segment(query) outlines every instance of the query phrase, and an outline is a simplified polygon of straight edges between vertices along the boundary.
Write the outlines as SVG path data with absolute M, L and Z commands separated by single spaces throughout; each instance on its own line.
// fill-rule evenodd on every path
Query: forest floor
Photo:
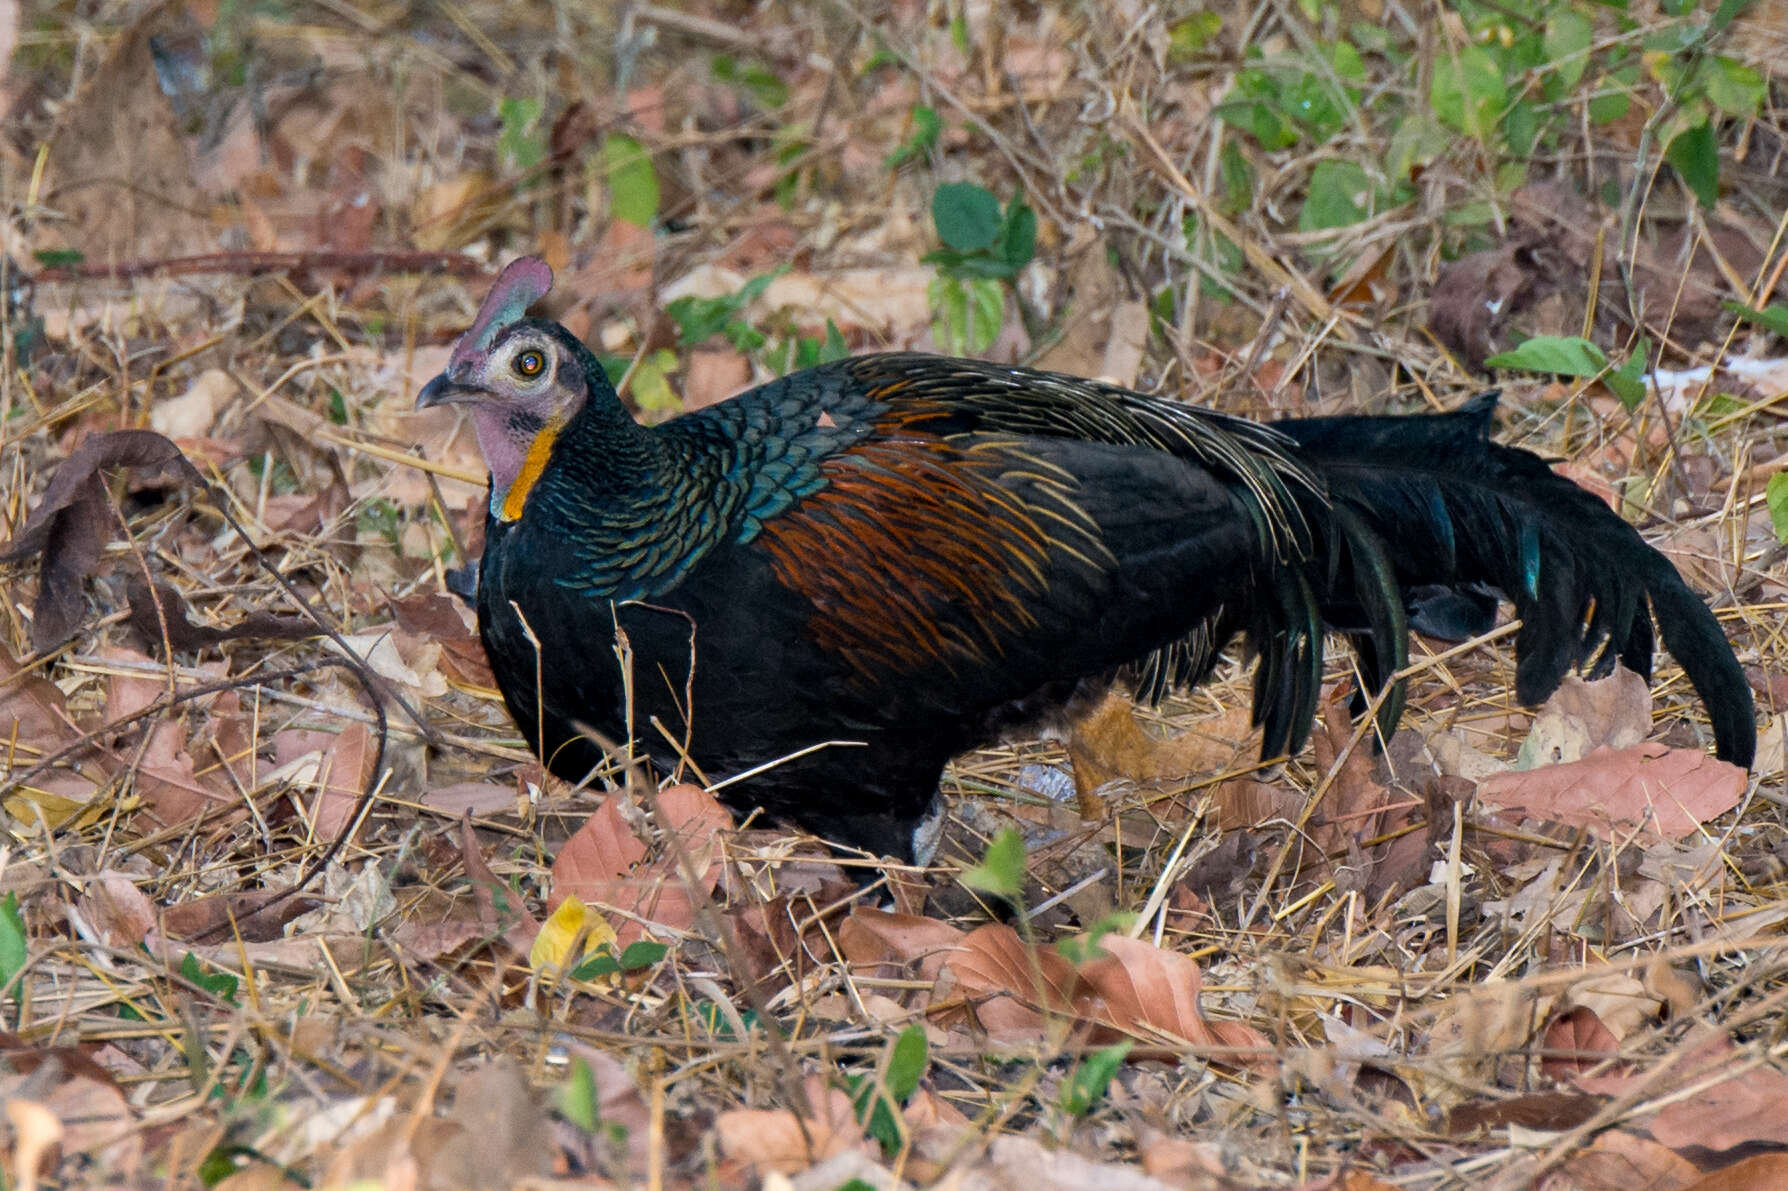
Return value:
M 47 1 L 0 7 L 4 263 L 0 267 L 0 747 L 0 1167 L 7 1186 L 484 1188 L 514 1186 L 1714 1189 L 1788 1185 L 1788 779 L 1779 706 L 1788 701 L 1788 307 L 1788 16 L 1780 3 L 1661 4 L 1221 0 L 1211 7 L 922 0 L 628 4 Z M 844 351 L 931 349 L 1102 377 L 1253 417 L 1442 410 L 1499 383 L 1499 438 L 1540 451 L 1616 507 L 1710 599 L 1757 693 L 1761 754 L 1749 775 L 1708 755 L 1706 722 L 1679 669 L 1571 682 L 1541 709 L 1514 700 L 1513 624 L 1463 648 L 1417 640 L 1403 729 L 1381 750 L 1344 713 L 1353 670 L 1339 645 L 1316 743 L 1287 762 L 1256 762 L 1244 660 L 1153 710 L 1114 699 L 1062 741 L 1021 741 L 961 759 L 946 776 L 954 843 L 937 869 L 895 872 L 869 889 L 816 842 L 622 766 L 607 787 L 575 789 L 543 774 L 505 713 L 453 577 L 480 549 L 485 472 L 458 412 L 412 408 L 504 261 L 539 253 L 559 278 L 546 309 L 603 354 L 642 419 L 659 420 Z M 1022 885 L 1022 915 L 991 915 L 960 878 Z

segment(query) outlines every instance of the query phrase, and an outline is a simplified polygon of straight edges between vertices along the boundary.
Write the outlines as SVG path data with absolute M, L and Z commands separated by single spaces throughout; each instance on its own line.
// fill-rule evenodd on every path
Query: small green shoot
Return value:
M 1005 295 L 1001 283 L 1012 281 L 1034 257 L 1037 223 L 1035 213 L 1016 194 L 1003 209 L 993 194 L 975 183 L 940 184 L 933 196 L 932 214 L 943 248 L 924 255 L 923 262 L 937 266 L 941 275 L 928 286 L 934 337 L 951 352 L 974 354 L 987 350 L 997 338 L 1004 317 Z
M 664 958 L 669 949 L 668 944 L 641 940 L 629 944 L 617 958 L 609 944 L 603 944 L 592 957 L 583 961 L 571 973 L 572 979 L 586 981 L 622 973 L 633 973 L 652 967 Z
M 239 982 L 236 976 L 227 972 L 214 970 L 207 972 L 196 955 L 188 951 L 184 956 L 179 967 L 180 975 L 188 982 L 203 989 L 231 1005 L 235 1005 Z
M 1015 829 L 1008 828 L 1000 832 L 988 846 L 981 863 L 966 870 L 960 876 L 961 883 L 968 887 L 1016 902 L 1023 892 L 1026 869 L 1026 853 L 1022 834 Z
M 1773 304 L 1761 310 L 1740 303 L 1728 301 L 1722 303 L 1723 308 L 1734 314 L 1741 320 L 1761 327 L 1776 334 L 1788 337 L 1788 306 Z
M 8 892 L 0 902 L 0 988 L 9 987 L 27 961 L 27 939 L 25 927 L 16 892 Z
M 912 109 L 911 116 L 912 131 L 909 137 L 885 157 L 884 166 L 889 169 L 897 169 L 908 162 L 923 158 L 935 148 L 942 130 L 942 120 L 934 108 L 924 105 L 917 105 Z
M 1573 336 L 1537 336 L 1524 341 L 1513 350 L 1491 356 L 1485 362 L 1488 366 L 1585 379 L 1599 379 L 1615 393 L 1627 410 L 1635 409 L 1646 393 L 1643 375 L 1652 348 L 1648 337 L 1640 337 L 1626 360 L 1615 368 L 1601 348 L 1585 338 Z
M 554 1095 L 555 1106 L 560 1115 L 574 1126 L 586 1133 L 593 1133 L 601 1122 L 599 1095 L 594 1075 L 587 1062 L 579 1056 L 573 1060 L 566 1081 L 559 1086 Z
M 775 111 L 787 103 L 789 95 L 788 87 L 779 77 L 761 65 L 754 63 L 742 63 L 731 56 L 722 54 L 711 59 L 710 68 L 715 80 L 734 86 L 749 95 L 764 111 Z
M 1059 1099 L 1059 1108 L 1070 1118 L 1077 1119 L 1086 1115 L 1104 1098 L 1111 1082 L 1133 1046 L 1132 1041 L 1127 1039 L 1087 1056 L 1074 1070 L 1062 1086 Z
M 1766 486 L 1766 501 L 1772 525 L 1780 543 L 1788 544 L 1788 472 L 1777 472 L 1769 477 Z
M 1115 911 L 1099 919 L 1080 936 L 1061 939 L 1056 944 L 1057 951 L 1077 967 L 1095 960 L 1104 954 L 1101 941 L 1104 936 L 1118 931 L 1127 930 L 1134 920 L 1134 914 L 1126 911 Z
M 891 1044 L 881 1080 L 865 1075 L 847 1077 L 855 1115 L 870 1136 L 880 1143 L 887 1154 L 896 1153 L 903 1145 L 904 1131 L 898 1108 L 907 1102 L 917 1090 L 929 1063 L 928 1044 L 923 1026 L 913 1025 L 903 1031 Z
M 679 343 L 685 347 L 696 347 L 715 335 L 722 335 L 738 350 L 749 353 L 762 348 L 767 341 L 767 336 L 742 317 L 744 309 L 767 290 L 771 283 L 788 271 L 788 266 L 781 267 L 749 280 L 734 294 L 710 298 L 690 296 L 675 299 L 666 306 L 666 313 L 679 327 Z

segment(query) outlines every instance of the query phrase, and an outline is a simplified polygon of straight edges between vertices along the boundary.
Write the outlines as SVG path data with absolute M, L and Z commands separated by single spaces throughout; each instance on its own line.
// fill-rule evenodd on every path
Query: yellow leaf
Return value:
M 587 952 L 607 945 L 612 951 L 616 941 L 615 932 L 601 915 L 590 910 L 576 896 L 568 896 L 542 925 L 530 949 L 530 966 L 535 973 L 543 973 L 549 969 L 562 973 L 568 971 L 580 961 Z

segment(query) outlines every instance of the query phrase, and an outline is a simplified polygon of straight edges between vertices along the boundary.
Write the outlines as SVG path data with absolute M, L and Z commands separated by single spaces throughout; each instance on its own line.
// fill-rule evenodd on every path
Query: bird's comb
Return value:
M 474 322 L 456 344 L 450 363 L 459 364 L 489 349 L 499 331 L 523 317 L 527 308 L 550 292 L 553 282 L 551 268 L 538 257 L 521 257 L 505 267 L 483 300 Z

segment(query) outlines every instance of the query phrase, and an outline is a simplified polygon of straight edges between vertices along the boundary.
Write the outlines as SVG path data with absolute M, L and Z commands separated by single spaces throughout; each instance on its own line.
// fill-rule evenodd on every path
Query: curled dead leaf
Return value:
M 121 430 L 89 435 L 58 468 L 25 525 L 0 552 L 0 562 L 16 561 L 32 554 L 39 555 L 39 590 L 33 607 L 32 644 L 36 650 L 45 651 L 71 636 L 86 611 L 82 583 L 91 574 L 116 525 L 101 475 L 114 468 L 152 472 L 171 470 L 199 488 L 206 487 L 202 477 L 171 440 L 151 430 Z
M 231 627 L 219 628 L 193 623 L 185 598 L 171 584 L 158 580 L 152 585 L 134 569 L 125 581 L 130 626 L 146 643 L 180 652 L 202 649 L 222 642 L 246 638 L 281 640 L 301 640 L 321 634 L 322 630 L 308 619 L 253 612 Z

